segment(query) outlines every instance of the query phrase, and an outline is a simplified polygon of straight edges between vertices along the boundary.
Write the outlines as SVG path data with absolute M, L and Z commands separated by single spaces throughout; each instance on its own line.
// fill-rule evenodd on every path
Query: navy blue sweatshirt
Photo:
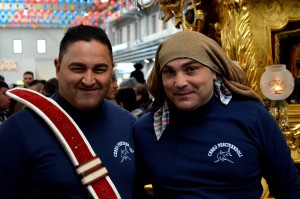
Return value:
M 214 97 L 205 105 L 194 111 L 186 112 L 174 108 L 170 108 L 170 123 L 158 141 L 153 130 L 153 117 L 154 111 L 149 112 L 137 121 L 134 130 L 134 140 L 136 148 L 136 158 L 140 189 L 136 193 L 142 190 L 144 184 L 152 184 L 154 188 L 155 198 L 164 199 L 206 199 L 239 198 L 248 199 L 260 198 L 262 193 L 261 178 L 263 177 L 267 180 L 271 193 L 278 198 L 300 198 L 300 182 L 285 139 L 276 122 L 263 105 L 255 101 L 234 97 L 227 106 L 220 103 L 219 99 Z M 140 194 L 137 199 L 143 198 Z
M 86 188 L 82 185 L 71 162 L 60 144 L 53 133 L 45 122 L 33 111 L 27 108 L 12 116 L 0 126 L 0 199 L 85 199 L 90 198 Z M 73 118 L 84 134 L 95 152 L 100 158 L 107 169 L 110 177 L 123 199 L 131 199 L 132 195 L 135 170 L 134 150 L 132 140 L 132 127 L 135 120 L 131 114 L 123 109 L 106 100 L 102 104 L 99 108 L 91 112 L 82 112 L 77 110 L 57 94 L 53 97 Z

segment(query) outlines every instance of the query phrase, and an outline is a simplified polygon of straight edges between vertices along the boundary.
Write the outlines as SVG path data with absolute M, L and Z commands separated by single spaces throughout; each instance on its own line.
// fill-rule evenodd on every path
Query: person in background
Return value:
M 84 134 L 87 141 L 95 153 L 101 160 L 103 165 L 107 170 L 111 181 L 115 186 L 122 199 L 132 199 L 135 170 L 135 162 L 134 149 L 132 141 L 132 130 L 135 119 L 130 113 L 105 99 L 110 86 L 113 69 L 113 57 L 111 44 L 104 30 L 98 27 L 83 25 L 79 25 L 68 28 L 60 43 L 58 58 L 54 60 L 59 89 L 51 98 L 71 117 Z M 64 145 L 57 140 L 51 129 L 43 119 L 33 111 L 26 108 L 8 118 L 8 120 L 0 126 L 0 186 L 0 198 L 6 199 L 11 198 L 50 199 L 87 199 L 92 197 L 82 183 L 71 161 L 64 150 Z M 77 148 L 82 147 L 78 144 Z
M 135 89 L 136 97 L 136 109 L 130 112 L 137 118 L 141 117 L 142 115 L 146 113 L 147 110 L 151 107 L 152 101 L 152 100 L 147 89 L 145 85 L 141 84 L 137 84 L 134 88 Z
M 181 31 L 171 36 L 159 45 L 155 57 L 155 64 L 147 81 L 149 93 L 155 98 L 152 109 L 136 121 L 134 129 L 134 138 L 137 168 L 137 183 L 141 187 L 135 192 L 138 199 L 143 198 L 145 184 L 152 184 L 154 193 L 153 198 L 165 199 L 194 198 L 260 198 L 263 191 L 261 181 L 263 177 L 268 184 L 270 192 L 275 198 L 300 198 L 300 179 L 285 138 L 276 122 L 262 103 L 262 99 L 250 88 L 246 86 L 246 76 L 243 70 L 231 61 L 220 46 L 213 40 L 198 32 L 192 31 Z
M 126 79 L 125 79 L 121 82 L 119 88 L 128 87 L 133 88 L 138 84 L 137 80 L 133 77 L 130 78 Z
M 28 86 L 28 89 L 34 90 L 38 92 L 42 93 L 43 88 L 44 86 L 44 82 L 46 81 L 42 80 L 38 80 L 36 79 L 32 81 L 31 81 Z
M 135 70 L 130 73 L 130 77 L 134 77 L 137 81 L 138 83 L 143 84 L 145 83 L 145 80 L 143 72 L 140 70 L 144 67 L 143 66 L 141 63 L 137 63 L 133 65 L 135 69 Z
M 48 80 L 47 80 L 42 89 L 42 94 L 43 94 L 48 97 L 52 96 L 54 93 L 58 91 L 58 80 L 56 78 L 52 78 Z
M 24 88 L 28 88 L 30 83 L 34 80 L 34 76 L 33 72 L 29 71 L 25 71 L 23 74 L 23 78 Z
M 115 100 L 118 105 L 127 110 L 130 112 L 134 110 L 136 107 L 136 94 L 134 88 L 128 87 L 122 87 L 117 90 L 115 94 Z
M 32 90 L 36 91 L 41 93 L 44 85 L 43 84 L 41 80 L 40 80 L 35 79 L 31 81 L 26 88 Z M 23 103 L 15 101 L 16 100 L 11 100 L 13 101 L 13 105 L 12 109 L 13 113 L 16 113 L 23 109 L 25 107 Z
M 23 74 L 23 86 L 21 85 L 13 84 L 12 88 L 17 87 L 21 87 L 28 88 L 30 84 L 34 79 L 34 75 L 33 72 L 29 71 L 25 71 Z M 12 114 L 13 114 L 23 109 L 24 107 L 24 105 L 23 104 L 12 99 L 11 102 L 11 108 Z M 32 82 L 35 83 L 37 82 Z
M 6 121 L 9 116 L 10 116 L 10 112 L 9 108 L 11 103 L 11 100 L 9 96 L 7 96 L 5 92 L 9 89 L 9 88 L 8 84 L 3 81 L 0 81 L 0 125 L 5 121 Z
M 0 75 L 0 81 L 5 82 L 5 77 L 2 75 Z
M 111 83 L 110 88 L 106 97 L 106 98 L 114 103 L 116 103 L 115 98 L 115 94 L 118 88 L 117 78 L 115 72 L 113 72 Z

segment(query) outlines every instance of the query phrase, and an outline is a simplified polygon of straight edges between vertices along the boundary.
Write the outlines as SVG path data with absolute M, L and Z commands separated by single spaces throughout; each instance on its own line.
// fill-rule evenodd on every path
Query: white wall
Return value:
M 7 83 L 10 84 L 14 83 L 19 80 L 22 80 L 23 73 L 28 70 L 33 71 L 36 79 L 43 79 L 47 80 L 55 76 L 55 68 L 53 62 L 56 57 L 58 57 L 59 48 L 59 44 L 66 30 L 67 29 L 0 29 L 0 61 L 15 61 L 17 65 L 17 71 L 0 71 L 0 74 L 4 76 Z M 20 54 L 13 54 L 13 39 L 21 39 L 23 42 L 23 52 Z M 46 54 L 38 54 L 36 47 L 36 39 L 46 39 Z

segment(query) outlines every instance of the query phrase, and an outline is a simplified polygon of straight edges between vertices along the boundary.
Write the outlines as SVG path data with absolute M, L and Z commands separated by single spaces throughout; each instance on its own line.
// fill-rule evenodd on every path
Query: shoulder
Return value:
M 124 119 L 126 118 L 134 121 L 136 120 L 134 116 L 128 111 L 127 110 L 122 108 L 118 105 L 117 105 L 110 101 L 105 99 L 103 103 L 103 107 L 108 115 L 109 116 L 120 118 L 120 117 Z
M 150 110 L 152 111 L 149 111 L 136 120 L 134 127 L 134 129 L 138 131 L 142 130 L 151 129 L 153 128 L 153 124 L 154 118 L 153 120 L 154 115 L 154 111 Z
M 278 126 L 275 121 L 273 117 L 265 106 L 259 102 L 245 97 L 236 97 L 234 96 L 228 105 L 224 106 L 219 106 L 213 110 L 221 117 L 226 120 L 230 120 L 236 122 L 234 123 L 242 125 L 244 126 L 248 129 L 264 128 L 269 125 L 275 128 Z
M 255 100 L 244 97 L 233 97 L 233 98 L 228 105 L 229 108 L 233 109 L 238 112 L 244 113 L 244 114 L 261 112 L 263 113 L 267 113 L 268 115 L 268 111 L 266 107 L 261 103 Z
M 6 139 L 10 139 L 15 140 L 11 142 L 18 142 L 23 139 L 29 141 L 27 142 L 32 142 L 29 140 L 35 140 L 39 139 L 36 137 L 43 137 L 47 136 L 48 133 L 44 133 L 45 131 L 49 131 L 50 133 L 50 129 L 46 126 L 48 126 L 42 118 L 40 117 L 34 112 L 28 108 L 24 108 L 24 109 L 16 113 L 11 116 L 1 125 L 0 126 L 0 141 L 3 137 L 4 141 Z
M 27 107 L 24 107 L 23 109 L 12 115 L 8 118 L 9 121 L 15 124 L 24 124 L 31 123 L 38 119 L 39 117 L 36 113 Z
M 105 99 L 103 102 L 103 107 L 106 109 L 118 112 L 120 114 L 127 114 L 130 113 L 126 110 L 122 108 L 118 105 L 114 103 L 109 100 Z
M 136 121 L 136 123 L 141 123 L 146 122 L 153 121 L 153 119 L 155 111 L 154 109 L 151 109 L 149 110 Z
M 276 131 L 281 133 L 280 129 L 274 118 L 266 107 L 258 101 L 241 98 L 237 99 L 233 99 L 231 104 L 230 107 L 231 105 L 230 111 L 227 113 L 232 115 L 230 116 L 236 118 L 236 120 L 244 123 L 247 124 L 249 130 L 253 130 L 258 131 L 259 128 L 262 133 L 265 134 L 274 133 Z

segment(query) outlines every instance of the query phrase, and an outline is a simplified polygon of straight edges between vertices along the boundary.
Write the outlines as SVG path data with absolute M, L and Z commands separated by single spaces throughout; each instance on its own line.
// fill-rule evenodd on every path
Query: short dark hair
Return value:
M 136 108 L 136 94 L 134 88 L 128 87 L 123 87 L 118 89 L 115 94 L 115 99 L 117 103 L 118 104 L 123 103 L 123 108 L 131 112 L 133 110 Z
M 34 79 L 36 80 L 31 81 L 28 86 L 30 87 L 31 86 L 37 85 L 39 83 L 44 84 L 42 80 L 38 80 Z
M 150 98 L 149 92 L 148 91 L 145 85 L 143 84 L 137 84 L 135 87 L 136 95 L 140 95 L 141 97 L 138 103 L 140 104 L 144 103 L 149 102 Z
M 109 51 L 109 54 L 111 58 L 112 61 L 113 59 L 112 47 L 107 35 L 103 29 L 99 27 L 92 26 L 86 25 L 77 25 L 79 26 L 70 27 L 66 32 L 60 43 L 59 52 L 59 62 L 62 62 L 63 57 L 66 52 L 68 46 L 73 43 L 79 41 L 84 41 L 88 42 L 94 40 L 99 42 L 107 46 Z
M 34 78 L 34 75 L 32 71 L 25 71 L 23 74 L 23 75 L 28 74 L 32 75 Z
M 45 95 L 47 96 L 50 96 L 55 93 L 58 89 L 59 88 L 58 84 L 58 80 L 56 78 L 52 78 L 48 80 L 44 85 L 44 90 L 46 91 Z
M 0 88 L 4 88 L 2 87 L 6 88 L 9 88 L 8 84 L 6 82 L 2 81 L 0 81 Z
M 0 75 L 0 81 L 5 81 L 5 77 L 2 75 Z

